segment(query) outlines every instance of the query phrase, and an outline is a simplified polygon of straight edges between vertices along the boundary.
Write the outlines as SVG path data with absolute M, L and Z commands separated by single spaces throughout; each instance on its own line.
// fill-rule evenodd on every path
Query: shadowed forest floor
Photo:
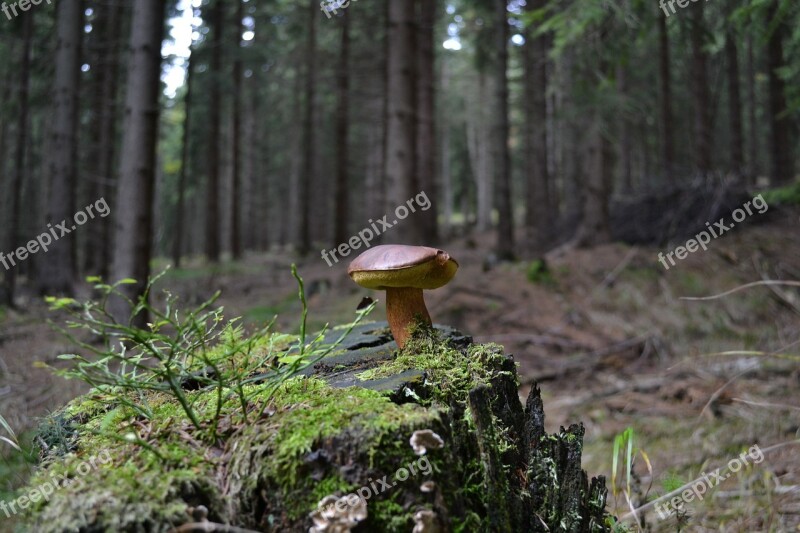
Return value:
M 652 476 L 640 455 L 636 461 L 632 486 L 635 507 L 646 492 L 662 494 L 717 468 L 757 443 L 761 449 L 798 438 L 800 423 L 800 371 L 796 360 L 760 354 L 800 354 L 800 300 L 788 288 L 759 286 L 715 300 L 689 301 L 680 297 L 709 296 L 761 279 L 800 279 L 800 235 L 797 231 L 799 211 L 779 210 L 766 223 L 743 225 L 666 271 L 657 260 L 658 249 L 614 244 L 547 257 L 546 268 L 539 262 L 487 265 L 489 235 L 454 241 L 444 247 L 462 266 L 451 285 L 425 295 L 434 322 L 451 325 L 483 342 L 496 341 L 516 356 L 523 379 L 520 395 L 526 397 L 531 379 L 536 379 L 542 389 L 549 433 L 578 420 L 586 425 L 584 466 L 590 475 L 611 475 L 614 436 L 631 427 L 652 465 Z M 746 467 L 713 491 L 704 501 L 687 504 L 689 531 L 800 531 L 800 476 L 797 446 L 787 446 L 766 454 L 763 462 Z M 16 429 L 31 430 L 38 418 L 82 391 L 80 384 L 55 378 L 34 363 L 56 364 L 55 356 L 70 347 L 42 323 L 48 312 L 43 304 L 29 300 L 23 313 L 6 311 L 0 331 L 0 411 Z M 163 284 L 194 305 L 220 289 L 227 317 L 242 316 L 251 327 L 278 315 L 277 330 L 293 331 L 300 312 L 288 254 L 269 253 L 213 268 L 196 264 L 168 272 Z M 330 267 L 314 254 L 297 265 L 306 282 L 311 330 L 350 319 L 363 296 L 382 299 L 382 294 L 358 288 L 346 275 L 347 262 Z M 17 486 L 27 470 L 12 459 L 0 464 L 0 479 L 9 478 Z M 653 531 L 675 531 L 675 519 L 661 520 L 652 511 L 645 517 Z M 609 495 L 611 510 L 623 515 L 628 509 L 624 494 Z M 371 318 L 382 321 L 386 313 L 380 304 Z M 749 352 L 713 356 L 725 351 Z M 0 499 L 9 486 L 3 481 Z

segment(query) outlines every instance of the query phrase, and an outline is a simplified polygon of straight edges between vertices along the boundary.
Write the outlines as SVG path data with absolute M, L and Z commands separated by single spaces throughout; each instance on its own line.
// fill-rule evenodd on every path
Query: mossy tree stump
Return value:
M 36 532 L 299 531 L 308 531 L 314 524 L 310 515 L 326 496 L 347 496 L 369 486 L 365 515 L 351 530 L 355 532 L 390 531 L 550 531 L 583 532 L 605 531 L 605 480 L 601 477 L 589 481 L 581 467 L 582 425 L 573 425 L 553 436 L 545 433 L 543 407 L 538 388 L 534 386 L 524 408 L 518 398 L 516 366 L 497 344 L 474 345 L 469 338 L 447 327 L 418 332 L 399 354 L 385 323 L 370 323 L 355 327 L 338 351 L 279 388 L 259 421 L 226 427 L 225 438 L 211 446 L 197 438 L 169 395 L 151 394 L 147 400 L 157 417 L 147 422 L 137 420 L 128 409 L 94 393 L 76 399 L 43 424 L 38 442 L 46 443 L 42 466 L 28 489 L 65 474 L 77 482 L 58 488 L 48 500 L 35 503 L 26 517 L 27 527 Z M 418 430 L 432 430 L 445 444 L 419 457 L 409 443 L 410 437 Z M 82 479 L 73 471 L 77 462 L 107 450 L 112 458 Z M 159 452 L 160 458 L 137 443 L 126 442 L 124 436 L 132 432 Z M 198 405 L 215 401 L 197 396 Z M 67 456 L 55 452 L 66 447 Z

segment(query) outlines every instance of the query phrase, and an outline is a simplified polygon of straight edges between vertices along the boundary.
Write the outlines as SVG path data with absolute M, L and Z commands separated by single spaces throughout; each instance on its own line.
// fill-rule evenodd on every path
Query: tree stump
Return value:
M 590 532 L 607 530 L 605 510 L 606 488 L 603 476 L 588 481 L 580 463 L 584 427 L 578 423 L 553 435 L 545 434 L 543 405 L 538 387 L 533 387 L 524 408 L 519 399 L 516 365 L 496 344 L 473 344 L 470 338 L 448 327 L 417 331 L 404 349 L 399 353 L 385 322 L 356 326 L 339 350 L 280 387 L 261 420 L 226 428 L 225 438 L 210 446 L 193 435 L 193 427 L 181 419 L 173 397 L 154 395 L 147 399 L 157 417 L 148 421 L 136 420 L 127 409 L 93 392 L 75 400 L 43 422 L 37 441 L 43 444 L 43 463 L 23 494 L 53 479 L 63 480 L 47 498 L 31 504 L 25 517 L 26 526 L 36 532 L 299 531 L 409 532 L 536 531 Z M 84 475 L 75 466 L 103 452 L 111 459 Z M 125 441 L 130 432 L 160 451 L 161 459 L 139 443 Z M 109 429 L 117 432 L 120 438 L 108 438 Z

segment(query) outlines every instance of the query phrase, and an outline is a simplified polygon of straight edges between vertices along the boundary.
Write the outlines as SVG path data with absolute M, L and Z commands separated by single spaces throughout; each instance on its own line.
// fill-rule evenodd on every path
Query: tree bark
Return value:
M 694 159 L 696 171 L 705 176 L 711 171 L 712 163 L 712 141 L 711 106 L 709 91 L 708 69 L 707 65 L 708 59 L 707 53 L 704 49 L 705 41 L 705 26 L 703 14 L 703 2 L 696 5 L 691 6 L 692 16 L 690 23 L 691 59 L 691 81 L 694 121 Z
M 14 166 L 10 186 L 11 200 L 10 219 L 7 227 L 6 250 L 13 250 L 22 245 L 22 237 L 20 233 L 22 194 L 22 186 L 27 168 L 26 155 L 28 148 L 29 118 L 29 97 L 31 54 L 34 26 L 34 12 L 22 13 L 22 54 L 20 62 L 18 85 L 19 110 L 17 130 L 17 142 L 14 159 Z M 19 266 L 5 269 L 5 291 L 3 296 L 5 305 L 13 306 L 16 281 Z M 0 153 L 0 158 L 5 155 Z
M 181 167 L 178 182 L 175 234 L 173 242 L 172 257 L 174 268 L 180 268 L 184 240 L 185 196 L 189 173 L 189 166 L 191 162 L 191 117 L 193 98 L 194 74 L 194 59 L 195 49 L 193 41 L 189 49 L 189 56 L 186 61 L 186 90 L 184 98 L 184 118 L 182 136 L 181 159 Z
M 498 213 L 496 252 L 501 260 L 510 260 L 514 258 L 515 243 L 514 238 L 514 220 L 513 205 L 511 201 L 511 177 L 510 156 L 508 144 L 510 135 L 508 97 L 509 97 L 507 72 L 508 66 L 508 42 L 509 36 L 507 0 L 494 0 L 494 12 L 496 29 L 495 56 L 493 64 L 495 86 L 494 111 L 494 127 L 492 143 L 494 149 L 493 166 L 494 164 L 495 203 Z
M 223 0 L 214 0 L 210 13 L 211 39 L 210 83 L 209 98 L 210 106 L 208 136 L 208 164 L 207 197 L 205 249 L 207 260 L 213 263 L 218 262 L 220 257 L 220 209 L 219 205 L 220 181 L 221 105 L 222 93 L 221 89 L 222 63 L 222 52 L 223 42 L 222 35 L 224 23 L 223 8 Z
M 338 100 L 336 114 L 336 169 L 335 192 L 334 240 L 334 245 L 346 242 L 349 237 L 348 229 L 349 207 L 349 82 L 350 56 L 350 15 L 346 11 L 340 18 L 341 25 L 340 60 L 338 67 L 337 80 Z
M 73 223 L 76 202 L 75 193 L 76 188 L 78 105 L 80 74 L 81 37 L 83 29 L 83 7 L 81 1 L 58 3 L 57 25 L 58 43 L 53 94 L 53 116 L 48 165 L 51 183 L 48 199 L 48 222 L 54 226 L 65 221 L 67 230 L 76 229 Z M 75 261 L 75 241 L 66 234 L 51 245 L 47 259 L 40 262 L 41 268 L 39 287 L 41 293 L 52 294 L 72 294 L 76 274 Z
M 533 36 L 533 27 L 527 31 L 525 45 L 523 51 L 524 68 L 525 104 L 525 180 L 527 187 L 526 216 L 525 221 L 527 237 L 526 250 L 530 255 L 544 251 L 548 239 L 549 222 L 551 210 L 549 206 L 550 194 L 550 179 L 548 166 L 547 127 L 547 40 L 546 36 Z M 543 0 L 536 0 L 528 4 L 530 10 L 538 10 L 544 6 Z
M 434 34 L 437 10 L 440 4 L 438 0 L 418 0 L 419 8 L 419 21 L 418 34 L 419 44 L 418 67 L 418 96 L 417 171 L 420 190 L 425 191 L 431 202 L 431 207 L 425 211 L 418 211 L 415 217 L 419 217 L 419 224 L 428 244 L 435 245 L 439 240 L 437 218 L 439 207 L 439 197 L 436 179 L 436 142 L 435 81 L 435 57 Z
M 757 134 L 758 129 L 757 120 L 756 77 L 753 40 L 753 36 L 751 32 L 747 38 L 747 91 L 748 113 L 748 144 L 747 148 L 748 152 L 748 167 L 747 171 L 749 184 L 754 185 L 758 173 L 758 152 L 759 138 Z
M 231 222 L 231 253 L 234 260 L 240 259 L 242 255 L 241 220 L 241 168 L 240 163 L 242 79 L 241 38 L 243 26 L 244 10 L 243 0 L 237 0 L 237 5 L 234 26 L 235 30 L 233 42 L 234 59 L 232 71 L 233 94 L 231 155 L 232 161 L 232 182 L 230 224 Z
M 111 272 L 112 279 L 116 281 L 125 278 L 133 278 L 137 283 L 119 287 L 133 301 L 143 294 L 150 273 L 151 245 L 153 226 L 153 198 L 156 170 L 156 145 L 158 137 L 159 97 L 161 66 L 161 49 L 164 27 L 166 0 L 139 0 L 134 4 L 127 73 L 127 88 L 119 178 L 115 208 L 116 212 L 115 241 Z M 123 302 L 115 300 L 112 309 L 117 320 L 125 320 L 129 314 Z M 133 319 L 142 326 L 148 317 L 140 314 Z
M 675 160 L 674 139 L 674 125 L 672 113 L 671 71 L 668 30 L 665 17 L 658 13 L 657 17 L 659 44 L 659 54 L 660 122 L 659 120 L 661 143 L 661 168 L 664 178 L 668 183 L 671 179 Z
M 741 117 L 742 107 L 739 84 L 739 65 L 738 52 L 733 29 L 729 28 L 726 34 L 725 52 L 727 67 L 728 95 L 728 108 L 730 135 L 730 171 L 735 177 L 740 178 L 744 171 L 744 159 L 742 119 Z
M 416 86 L 417 33 L 415 11 L 415 2 L 408 0 L 388 0 L 388 44 L 387 71 L 388 75 L 386 96 L 387 100 L 387 149 L 385 165 L 386 184 L 386 212 L 389 216 L 389 223 L 396 219 L 394 210 L 396 206 L 403 204 L 417 193 L 419 184 L 416 172 L 417 107 Z M 412 217 L 401 222 L 393 231 L 393 238 L 409 244 L 424 244 L 418 217 Z
M 310 195 L 312 184 L 316 181 L 314 173 L 315 169 L 316 147 L 315 133 L 316 107 L 316 56 L 317 38 L 316 19 L 319 7 L 319 3 L 315 0 L 310 0 L 308 8 L 306 56 L 305 97 L 305 106 L 303 121 L 303 152 L 301 176 L 298 191 L 299 229 L 297 251 L 302 256 L 310 252 L 311 242 L 310 226 L 311 206 Z
M 768 107 L 770 126 L 769 142 L 770 146 L 770 179 L 773 184 L 783 184 L 790 183 L 794 180 L 790 127 L 790 117 L 787 111 L 787 103 L 785 91 L 785 83 L 777 71 L 785 65 L 783 47 L 783 42 L 787 32 L 785 21 L 775 19 L 780 16 L 780 0 L 774 0 L 769 4 L 767 20 L 769 25 L 773 25 L 774 29 L 769 36 L 767 44 L 767 63 L 768 71 L 769 103 Z

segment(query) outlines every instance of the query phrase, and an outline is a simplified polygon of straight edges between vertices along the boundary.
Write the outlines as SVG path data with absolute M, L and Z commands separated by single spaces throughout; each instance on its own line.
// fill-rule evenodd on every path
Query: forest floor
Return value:
M 800 237 L 797 208 L 776 210 L 763 224 L 743 224 L 667 271 L 657 260 L 657 253 L 671 250 L 613 244 L 549 256 L 546 261 L 488 265 L 490 234 L 450 242 L 445 249 L 460 262 L 461 268 L 451 285 L 425 295 L 433 321 L 451 325 L 475 337 L 475 341 L 502 343 L 519 363 L 523 402 L 533 379 L 542 390 L 549 432 L 580 420 L 585 426 L 584 467 L 590 475 L 606 474 L 610 487 L 614 438 L 632 427 L 637 450 L 630 487 L 634 507 L 642 504 L 646 493 L 660 495 L 709 473 L 741 455 L 747 465 L 697 500 L 685 504 L 687 531 L 800 531 L 800 445 L 767 448 L 800 439 L 800 366 L 796 354 L 800 354 L 800 301 L 796 288 L 757 286 L 714 300 L 693 301 L 680 298 L 715 295 L 749 282 L 768 278 L 800 280 Z M 0 316 L 0 412 L 16 429 L 29 432 L 39 418 L 82 391 L 80 384 L 56 378 L 35 362 L 56 363 L 55 355 L 70 350 L 69 345 L 43 323 L 48 313 L 43 303 L 23 301 L 25 312 L 5 311 Z M 301 309 L 290 271 L 291 255 L 270 252 L 212 268 L 199 264 L 169 271 L 162 283 L 190 304 L 197 304 L 219 289 L 227 317 L 241 316 L 251 328 L 278 315 L 276 330 L 296 331 Z M 316 254 L 297 264 L 306 284 L 311 329 L 350 320 L 363 296 L 383 297 L 358 287 L 346 276 L 347 262 L 330 267 Z M 24 477 L 25 469 L 9 455 L 0 464 L 0 499 Z M 610 509 L 621 517 L 629 508 L 625 494 L 626 480 L 620 465 L 615 491 L 609 493 Z M 663 520 L 651 509 L 644 515 L 649 531 L 676 531 L 675 517 Z M 371 318 L 382 320 L 385 312 L 379 304 Z

